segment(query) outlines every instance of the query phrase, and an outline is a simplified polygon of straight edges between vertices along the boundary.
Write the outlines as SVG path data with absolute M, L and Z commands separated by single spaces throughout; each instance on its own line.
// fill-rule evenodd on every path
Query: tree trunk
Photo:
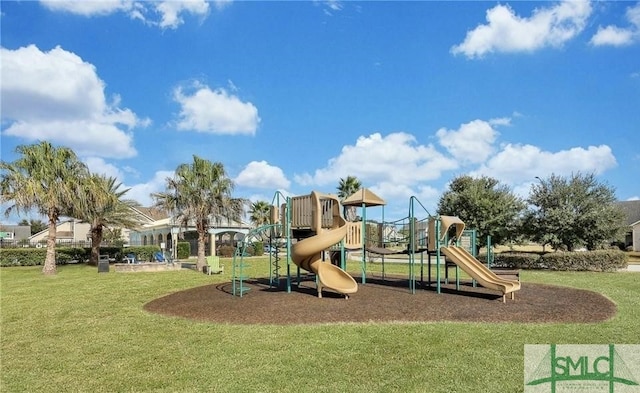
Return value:
M 89 264 L 93 266 L 97 266 L 99 261 L 100 247 L 103 235 L 102 230 L 102 226 L 93 227 L 92 225 L 91 232 L 91 252 Z
M 57 214 L 50 211 L 48 229 L 47 247 L 46 256 L 42 270 L 43 274 L 48 275 L 54 275 L 57 273 L 56 264 L 56 252 L 55 248 L 56 244 L 56 237 L 57 233 L 56 230 Z
M 206 264 L 205 250 L 206 242 L 206 238 L 207 232 L 198 230 L 198 255 L 196 267 L 199 272 L 202 272 Z

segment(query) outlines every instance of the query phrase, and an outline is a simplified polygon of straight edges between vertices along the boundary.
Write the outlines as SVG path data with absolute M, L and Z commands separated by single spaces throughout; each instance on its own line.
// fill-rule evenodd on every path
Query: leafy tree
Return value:
M 125 241 L 123 237 L 123 233 L 122 228 L 113 227 L 115 228 L 104 228 L 103 235 L 103 241 L 108 243 L 112 245 L 122 246 Z
M 507 241 L 515 239 L 518 235 L 520 218 L 525 208 L 524 202 L 513 194 L 507 186 L 499 184 L 498 180 L 484 176 L 476 178 L 467 175 L 463 175 L 454 179 L 439 200 L 437 210 L 440 215 L 458 216 L 468 228 L 477 230 L 477 244 L 478 248 L 486 245 L 487 236 L 491 236 L 493 244 L 503 244 Z
M 97 265 L 100 252 L 100 247 L 104 237 L 105 230 L 110 227 L 125 228 L 135 228 L 140 225 L 137 215 L 132 214 L 132 208 L 139 206 L 137 202 L 123 198 L 130 189 L 123 189 L 121 184 L 115 178 L 102 175 L 91 174 L 77 184 L 77 202 L 73 205 L 72 216 L 90 224 L 91 246 L 90 264 Z
M 552 175 L 547 179 L 539 179 L 539 183 L 532 185 L 528 202 L 532 207 L 527 213 L 525 220 L 529 235 L 531 239 L 544 245 L 550 245 L 555 248 L 565 248 L 570 251 L 578 247 L 583 246 L 590 250 L 600 248 L 621 235 L 624 214 L 615 203 L 616 199 L 613 189 L 597 181 L 594 174 L 578 174 L 573 174 L 568 178 Z
M 18 223 L 18 225 L 25 226 L 30 226 L 30 231 L 31 235 L 33 235 L 43 231 L 47 228 L 47 224 L 41 220 L 29 219 L 30 220 L 24 219 Z
M 252 203 L 249 211 L 250 217 L 251 222 L 256 226 L 260 226 L 268 224 L 270 220 L 271 205 L 265 201 L 257 201 Z
M 197 269 L 202 270 L 206 264 L 205 255 L 205 247 L 208 231 L 213 222 L 222 218 L 240 221 L 245 201 L 238 198 L 232 198 L 234 183 L 226 174 L 223 164 L 218 162 L 214 163 L 194 155 L 192 164 L 182 164 L 177 167 L 174 178 L 166 178 L 166 191 L 152 194 L 156 202 L 156 206 L 164 209 L 174 216 L 185 227 L 195 225 L 198 236 L 198 252 Z
M 79 161 L 76 155 L 71 149 L 64 147 L 54 147 L 51 143 L 44 141 L 36 144 L 18 146 L 15 151 L 21 156 L 12 163 L 1 162 L 2 177 L 0 184 L 3 202 L 8 201 L 14 203 L 4 212 L 7 216 L 15 209 L 18 213 L 23 212 L 28 213 L 31 209 L 35 209 L 41 214 L 48 218 L 48 225 L 47 252 L 42 271 L 47 275 L 52 275 L 56 273 L 56 258 L 55 254 L 56 236 L 56 226 L 60 216 L 67 214 L 77 198 L 75 193 L 77 181 L 87 175 L 88 171 L 85 165 Z
M 338 188 L 337 186 L 339 200 L 342 201 L 352 195 L 362 187 L 361 181 L 354 176 L 347 176 L 346 180 L 345 178 L 340 178 Z M 345 206 L 344 209 L 344 216 L 347 221 L 355 221 L 357 217 L 357 206 Z

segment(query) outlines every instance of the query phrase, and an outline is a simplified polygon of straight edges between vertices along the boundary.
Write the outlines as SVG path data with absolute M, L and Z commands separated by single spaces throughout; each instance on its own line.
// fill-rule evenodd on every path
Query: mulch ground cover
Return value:
M 453 284 L 441 285 L 441 294 L 436 293 L 435 286 L 422 288 L 417 282 L 415 294 L 410 293 L 408 279 L 395 278 L 383 280 L 367 277 L 367 284 L 359 284 L 358 292 L 346 299 L 343 295 L 327 290 L 323 291 L 323 298 L 318 298 L 314 280 L 303 280 L 299 287 L 292 282 L 290 294 L 284 287 L 270 289 L 268 279 L 251 280 L 244 283 L 252 289 L 242 297 L 232 296 L 232 283 L 212 284 L 178 292 L 154 300 L 143 306 L 147 311 L 161 314 L 217 323 L 240 324 L 271 324 L 275 325 L 380 322 L 411 322 L 442 321 L 487 322 L 562 323 L 592 323 L 608 320 L 616 314 L 616 306 L 612 301 L 595 292 L 571 288 L 529 283 L 523 283 L 521 289 L 515 293 L 515 301 L 508 298 L 506 303 L 502 303 L 502 296 L 495 291 L 462 283 L 458 291 Z

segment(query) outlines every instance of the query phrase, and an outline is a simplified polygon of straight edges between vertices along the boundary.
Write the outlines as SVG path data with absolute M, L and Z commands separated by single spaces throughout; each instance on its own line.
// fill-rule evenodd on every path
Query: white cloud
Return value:
M 393 206 L 393 201 L 401 201 L 402 203 L 394 205 L 398 208 L 402 208 L 403 212 L 397 212 L 407 214 L 408 203 L 411 196 L 416 197 L 425 208 L 430 209 L 437 205 L 438 200 L 441 194 L 441 190 L 433 187 L 422 184 L 398 184 L 391 182 L 381 182 L 368 188 L 378 196 L 384 196 L 385 202 Z M 430 211 L 431 214 L 435 214 L 435 211 Z
M 344 6 L 343 1 L 337 0 L 314 0 L 313 2 L 315 5 L 323 7 L 323 11 L 325 15 L 329 16 L 333 16 L 334 12 L 338 12 L 343 10 Z
M 209 13 L 209 6 L 207 2 L 203 0 L 199 0 L 177 1 L 173 0 L 171 1 L 165 1 L 155 4 L 156 9 L 161 15 L 161 19 L 158 25 L 162 28 L 170 28 L 174 29 L 185 22 L 184 21 L 181 16 L 184 13 L 190 13 L 194 15 L 198 15 L 204 17 Z
M 0 96 L 2 101 L 2 122 L 10 125 L 3 131 L 3 135 L 14 136 L 30 141 L 47 140 L 65 145 L 75 150 L 78 154 L 106 157 L 131 157 L 136 155 L 131 130 L 136 127 L 145 127 L 151 122 L 147 119 L 140 119 L 129 109 L 118 107 L 120 98 L 116 96 L 112 103 L 108 103 L 104 95 L 105 84 L 99 77 L 95 68 L 92 64 L 85 62 L 77 55 L 58 46 L 48 52 L 41 51 L 34 45 L 13 50 L 0 48 L 0 58 L 2 59 Z
M 286 189 L 290 186 L 290 182 L 284 174 L 281 168 L 269 164 L 265 161 L 252 161 L 246 166 L 234 180 L 236 184 L 243 186 L 256 188 L 275 189 L 282 188 Z
M 564 176 L 577 172 L 600 174 L 618 165 L 609 146 L 605 145 L 573 148 L 556 152 L 543 151 L 538 147 L 530 145 L 507 144 L 501 151 L 471 174 L 476 175 L 487 175 L 511 184 L 517 184 L 532 181 L 536 176 L 545 177 L 553 174 Z
M 417 144 L 415 137 L 406 133 L 399 132 L 383 136 L 379 133 L 359 137 L 354 145 L 343 146 L 340 156 L 330 159 L 326 167 L 318 170 L 313 174 L 304 173 L 294 175 L 294 180 L 302 185 L 320 185 L 337 184 L 339 179 L 350 175 L 355 176 L 365 184 L 382 184 L 386 182 L 397 185 L 404 185 L 408 186 L 422 181 L 438 179 L 443 171 L 458 168 L 456 161 L 446 157 L 430 145 L 426 146 Z
M 626 19 L 630 22 L 631 26 L 624 28 L 612 25 L 604 27 L 600 26 L 599 27 L 595 35 L 591 38 L 590 43 L 595 46 L 602 46 L 606 45 L 613 46 L 623 46 L 632 44 L 640 38 L 640 3 L 637 3 L 636 5 L 627 9 L 626 14 Z
M 185 94 L 182 87 L 174 89 L 174 100 L 180 104 L 181 108 L 177 125 L 178 130 L 189 130 L 219 134 L 241 134 L 254 135 L 260 122 L 257 108 L 250 102 L 242 102 L 237 96 L 229 94 L 226 90 L 221 88 L 212 90 L 207 86 L 195 85 L 195 92 Z
M 151 196 L 152 193 L 164 191 L 166 188 L 166 178 L 174 176 L 174 171 L 157 171 L 152 179 L 145 183 L 141 183 L 132 185 L 125 186 L 130 189 L 126 196 L 127 199 L 132 199 L 147 207 L 152 206 L 154 202 Z
M 84 16 L 95 16 L 108 15 L 119 11 L 128 12 L 132 11 L 134 7 L 134 2 L 129 0 L 106 0 L 86 1 L 70 0 L 66 1 L 62 0 L 41 0 L 40 3 L 50 10 L 54 11 L 71 13 Z
M 3 131 L 3 135 L 18 137 L 33 142 L 41 140 L 52 141 L 71 148 L 80 156 L 97 156 L 113 158 L 126 158 L 136 156 L 137 152 L 133 145 L 133 139 L 132 134 L 124 132 L 111 124 L 104 124 L 91 121 L 52 121 L 32 121 L 28 122 L 18 121 Z
M 462 124 L 458 130 L 448 130 L 444 128 L 439 129 L 436 134 L 440 144 L 447 149 L 452 156 L 463 163 L 483 163 L 494 151 L 493 144 L 499 134 L 491 125 L 508 125 L 511 121 L 506 118 L 501 118 L 488 121 L 475 120 L 465 124 Z
M 601 46 L 605 45 L 616 46 L 622 46 L 631 44 L 633 40 L 634 33 L 629 29 L 621 28 L 614 26 L 609 26 L 605 27 L 599 27 L 596 33 L 589 42 L 595 46 Z
M 112 164 L 108 163 L 103 159 L 99 157 L 87 157 L 83 160 L 89 169 L 92 173 L 105 175 L 109 177 L 115 177 L 120 183 L 124 177 L 123 173 L 119 168 Z
M 470 58 L 481 57 L 487 53 L 500 52 L 531 52 L 548 46 L 558 47 L 579 34 L 584 28 L 592 10 L 590 2 L 586 0 L 575 1 L 569 0 L 544 8 L 534 10 L 532 16 L 528 18 L 519 16 L 507 5 L 498 5 L 488 10 L 486 14 L 487 24 L 481 25 L 468 32 L 463 42 L 451 48 L 453 54 L 463 54 Z
M 343 9 L 343 6 L 342 1 L 336 0 L 328 0 L 324 1 L 324 3 L 327 7 L 334 11 L 339 11 Z
M 183 15 L 188 14 L 205 18 L 209 12 L 209 2 L 204 0 L 185 0 L 151 1 L 111 0 L 94 1 L 76 0 L 67 1 L 63 0 L 41 0 L 41 4 L 52 11 L 66 12 L 87 17 L 108 15 L 120 12 L 127 14 L 130 18 L 140 20 L 150 25 L 158 26 L 164 29 L 168 28 L 175 29 L 184 23 Z M 213 3 L 219 11 L 230 4 L 231 0 L 218 0 Z

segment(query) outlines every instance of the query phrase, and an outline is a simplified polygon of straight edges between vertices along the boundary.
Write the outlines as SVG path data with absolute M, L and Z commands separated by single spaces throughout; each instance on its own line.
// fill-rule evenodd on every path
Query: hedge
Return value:
M 137 261 L 142 262 L 150 262 L 154 261 L 153 255 L 157 252 L 161 251 L 160 247 L 156 245 L 149 245 L 147 246 L 130 246 L 123 249 L 122 251 L 124 255 L 135 254 Z
M 177 245 L 177 258 L 180 259 L 187 259 L 191 256 L 190 243 L 188 242 L 178 242 Z
M 249 244 L 244 248 L 245 256 L 260 256 L 264 254 L 264 247 L 262 242 L 254 242 L 256 243 Z M 217 255 L 221 257 L 233 257 L 236 251 L 235 247 L 228 245 L 221 245 L 217 251 Z
M 557 252 L 545 254 L 542 258 L 545 265 L 551 270 L 599 271 L 613 271 L 627 267 L 627 261 L 626 254 L 619 250 L 596 250 L 598 251 L 580 252 Z
M 498 253 L 494 255 L 494 260 L 491 266 L 497 268 L 520 269 L 541 269 L 569 271 L 612 271 L 627 268 L 627 258 L 624 252 L 617 250 L 598 250 L 594 251 L 560 252 L 550 252 L 542 254 L 535 253 L 513 252 L 508 252 Z M 479 259 L 486 261 L 486 256 L 481 256 Z
M 0 248 L 0 266 L 29 266 L 42 265 L 46 258 L 46 248 Z M 119 247 L 100 247 L 100 254 L 106 254 L 115 259 L 116 262 L 120 262 L 125 254 L 134 253 L 140 261 L 144 262 L 148 261 L 152 261 L 154 253 L 160 251 L 159 246 L 137 246 L 135 247 L 128 247 L 124 249 Z M 56 264 L 60 265 L 65 264 L 78 262 L 83 263 L 88 262 L 91 252 L 91 248 L 69 247 L 56 247 Z

